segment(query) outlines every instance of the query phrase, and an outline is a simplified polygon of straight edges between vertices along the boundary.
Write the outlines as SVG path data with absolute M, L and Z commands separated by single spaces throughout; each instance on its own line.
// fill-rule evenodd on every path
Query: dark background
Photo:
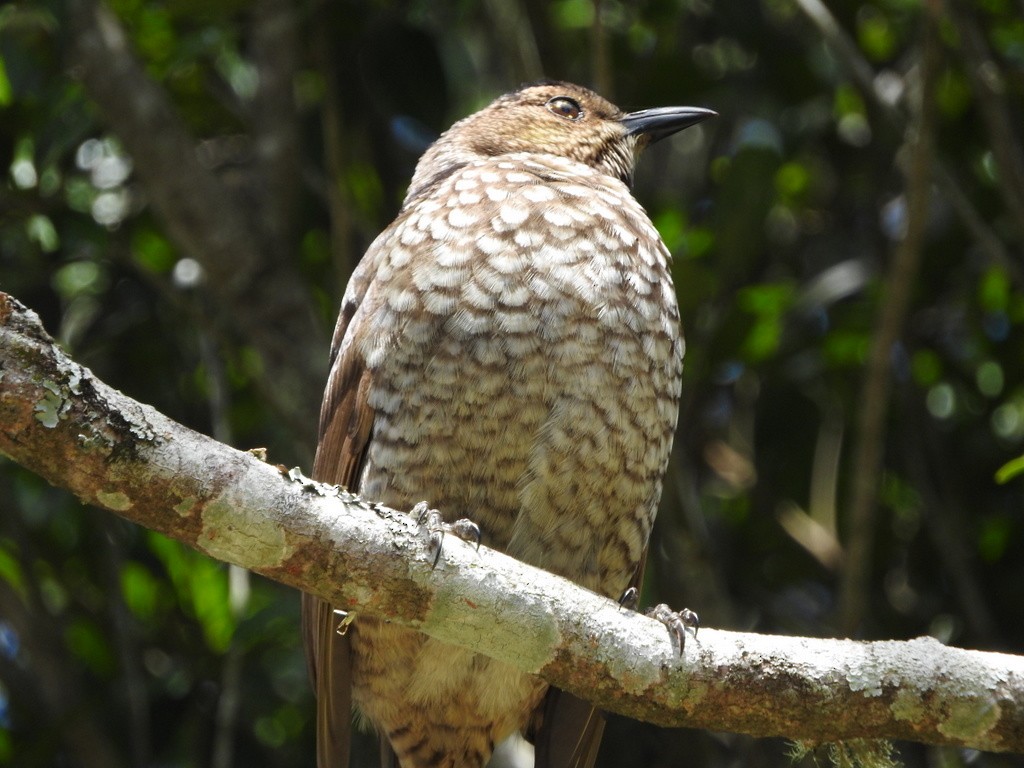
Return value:
M 198 430 L 244 449 L 265 445 L 274 464 L 310 466 L 333 317 L 351 267 L 396 211 L 418 155 L 441 129 L 519 83 L 547 75 L 591 85 L 626 109 L 678 104 L 712 107 L 722 116 L 654 147 L 641 162 L 635 189 L 670 247 L 688 342 L 680 427 L 651 553 L 644 599 L 697 609 L 706 625 L 773 633 L 903 639 L 925 634 L 967 648 L 1024 652 L 1024 526 L 1020 477 L 996 473 L 1024 451 L 1024 141 L 1024 4 L 1019 0 L 830 2 L 827 19 L 813 0 L 592 2 L 588 0 L 377 1 L 57 0 L 0 5 L 0 286 L 36 310 L 53 336 L 103 380 Z M 297 596 L 91 508 L 0 458 L 0 764 L 18 766 L 309 766 L 312 759 L 313 707 L 299 645 Z M 787 765 L 786 743 L 613 721 L 601 755 L 604 766 Z M 1020 758 L 900 744 L 899 755 L 908 765 L 1022 765 Z M 107 43 L 97 44 L 95 13 L 106 14 Z

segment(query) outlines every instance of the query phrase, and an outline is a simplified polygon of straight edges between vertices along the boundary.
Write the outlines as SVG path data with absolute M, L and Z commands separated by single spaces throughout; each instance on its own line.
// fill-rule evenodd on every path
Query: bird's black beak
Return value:
M 711 110 L 695 107 L 662 107 L 642 110 L 626 114 L 619 120 L 627 130 L 627 135 L 642 135 L 648 138 L 649 143 L 654 143 L 679 131 L 697 124 L 711 117 L 716 117 L 717 113 Z

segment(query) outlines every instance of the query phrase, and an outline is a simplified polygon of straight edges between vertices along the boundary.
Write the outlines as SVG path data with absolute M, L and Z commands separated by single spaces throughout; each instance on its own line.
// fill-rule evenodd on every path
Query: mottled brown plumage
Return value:
M 638 575 L 655 514 L 676 422 L 683 350 L 668 251 L 629 187 L 636 155 L 646 144 L 714 114 L 705 110 L 672 108 L 627 114 L 581 86 L 547 81 L 519 89 L 453 126 L 421 158 L 399 216 L 372 244 L 349 283 L 336 328 L 314 475 L 401 510 L 425 499 L 449 521 L 468 516 L 480 524 L 486 544 L 617 599 Z M 534 723 L 539 765 L 590 764 L 600 737 L 600 721 L 588 706 L 562 693 L 545 698 L 546 683 L 502 664 L 388 623 L 360 616 L 343 638 L 328 606 L 309 596 L 303 601 L 306 637 L 318 699 L 320 768 L 347 765 L 350 700 L 380 734 L 404 768 L 485 766 L 496 743 Z

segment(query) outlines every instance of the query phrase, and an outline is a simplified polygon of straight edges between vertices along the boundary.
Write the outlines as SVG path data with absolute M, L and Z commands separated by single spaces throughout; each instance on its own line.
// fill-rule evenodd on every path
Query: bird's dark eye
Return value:
M 582 117 L 583 111 L 579 103 L 571 98 L 563 96 L 559 96 L 551 99 L 545 105 L 550 111 L 559 116 L 571 120 L 576 120 Z

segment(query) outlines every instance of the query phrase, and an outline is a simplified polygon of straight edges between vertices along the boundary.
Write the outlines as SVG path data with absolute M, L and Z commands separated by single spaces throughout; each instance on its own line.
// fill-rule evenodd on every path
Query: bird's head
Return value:
M 693 107 L 665 107 L 626 113 L 589 89 L 567 82 L 544 81 L 528 85 L 500 97 L 483 109 L 457 122 L 432 145 L 420 161 L 410 189 L 415 189 L 468 162 L 483 158 L 523 152 L 554 155 L 578 161 L 630 184 L 638 152 L 653 142 L 715 115 L 714 111 Z

